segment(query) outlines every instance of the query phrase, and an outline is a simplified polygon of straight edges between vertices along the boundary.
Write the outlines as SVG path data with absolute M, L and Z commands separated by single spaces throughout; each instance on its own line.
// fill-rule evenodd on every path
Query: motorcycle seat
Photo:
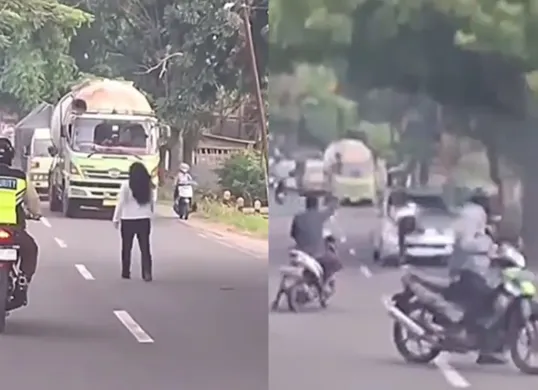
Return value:
M 447 277 L 443 277 L 427 274 L 421 271 L 416 269 L 412 269 L 407 272 L 407 280 L 413 282 L 418 283 L 430 290 L 437 292 L 443 292 L 449 288 L 451 284 L 451 280 Z

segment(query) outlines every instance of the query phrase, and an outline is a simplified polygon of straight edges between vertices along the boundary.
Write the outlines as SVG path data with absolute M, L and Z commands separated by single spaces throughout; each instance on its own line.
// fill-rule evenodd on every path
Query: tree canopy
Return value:
M 396 0 L 336 0 L 296 1 L 274 0 L 271 9 L 271 68 L 277 72 L 290 68 L 296 62 L 324 62 L 338 58 L 347 62 L 347 74 L 341 81 L 347 93 L 360 103 L 363 97 L 375 90 L 391 90 L 415 97 L 427 97 L 442 107 L 443 130 L 464 134 L 482 141 L 488 148 L 506 156 L 518 169 L 524 183 L 524 214 L 527 221 L 538 221 L 533 202 L 538 196 L 538 181 L 534 180 L 538 143 L 536 94 L 538 90 L 538 44 L 538 3 L 534 1 L 510 0 L 420 0 L 416 1 Z M 535 226 L 526 230 L 527 234 L 535 234 Z M 537 242 L 534 238 L 527 242 Z
M 147 1 L 131 0 L 119 3 L 103 0 L 87 1 L 77 3 L 86 10 L 95 15 L 95 22 L 89 27 L 82 29 L 72 45 L 72 53 L 83 71 L 97 75 L 126 78 L 134 81 L 150 95 L 162 117 L 174 126 L 179 127 L 200 117 L 217 100 L 219 92 L 237 89 L 241 72 L 238 55 L 242 47 L 241 35 L 242 23 L 238 15 L 227 7 L 224 0 Z
M 60 97 L 76 76 L 77 70 L 74 60 L 67 53 L 70 41 L 77 29 L 91 21 L 91 15 L 80 10 L 51 0 L 15 0 L 4 1 L 0 10 L 0 78 L 0 101 L 8 107 L 29 110 L 43 100 L 53 101 Z
M 532 114 L 529 99 L 533 84 L 528 82 L 530 73 L 538 68 L 538 56 L 534 38 L 538 27 L 538 9 L 533 2 L 517 1 L 462 0 L 447 2 L 436 0 L 409 1 L 349 0 L 333 1 L 322 0 L 315 2 L 296 2 L 276 1 L 272 14 L 271 43 L 277 53 L 288 53 L 284 56 L 276 56 L 272 64 L 277 71 L 295 61 L 317 61 L 336 57 L 346 59 L 348 66 L 347 76 L 344 82 L 356 96 L 377 89 L 388 88 L 405 93 L 428 96 L 460 115 L 487 113 L 504 116 L 505 121 L 518 122 Z M 525 132 L 528 126 L 510 125 L 500 126 L 510 131 L 511 140 L 515 131 Z M 297 30 L 291 39 L 289 29 Z

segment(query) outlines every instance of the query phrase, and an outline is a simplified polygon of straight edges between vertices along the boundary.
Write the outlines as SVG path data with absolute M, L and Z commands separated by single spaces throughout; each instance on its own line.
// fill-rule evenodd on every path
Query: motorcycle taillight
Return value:
M 13 233 L 9 230 L 2 228 L 0 228 L 0 244 L 5 244 L 12 243 L 13 241 Z

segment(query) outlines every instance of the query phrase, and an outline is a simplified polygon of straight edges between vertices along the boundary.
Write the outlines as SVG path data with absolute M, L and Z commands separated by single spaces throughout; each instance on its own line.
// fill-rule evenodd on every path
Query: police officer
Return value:
M 27 283 L 22 283 L 22 289 L 16 292 L 13 299 L 10 303 L 8 310 L 27 304 L 27 285 L 31 280 L 36 270 L 38 253 L 38 248 L 36 242 L 29 234 L 26 229 L 26 216 L 25 207 L 32 216 L 36 217 L 40 216 L 40 204 L 38 195 L 34 187 L 27 179 L 26 175 L 22 170 L 12 167 L 14 155 L 14 149 L 9 139 L 5 138 L 0 138 L 0 226 L 8 226 L 13 227 L 16 233 L 15 238 L 20 247 L 20 252 L 21 260 L 20 267 L 23 275 L 26 279 Z

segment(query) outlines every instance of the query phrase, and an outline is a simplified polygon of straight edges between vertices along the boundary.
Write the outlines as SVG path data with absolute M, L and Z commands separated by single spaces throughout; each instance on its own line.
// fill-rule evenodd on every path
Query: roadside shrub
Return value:
M 247 205 L 252 205 L 255 199 L 260 199 L 264 204 L 267 200 L 265 179 L 261 159 L 261 153 L 254 151 L 243 151 L 234 154 L 227 159 L 220 168 L 216 170 L 219 179 L 218 184 L 224 190 L 229 190 L 234 198 L 243 197 Z

